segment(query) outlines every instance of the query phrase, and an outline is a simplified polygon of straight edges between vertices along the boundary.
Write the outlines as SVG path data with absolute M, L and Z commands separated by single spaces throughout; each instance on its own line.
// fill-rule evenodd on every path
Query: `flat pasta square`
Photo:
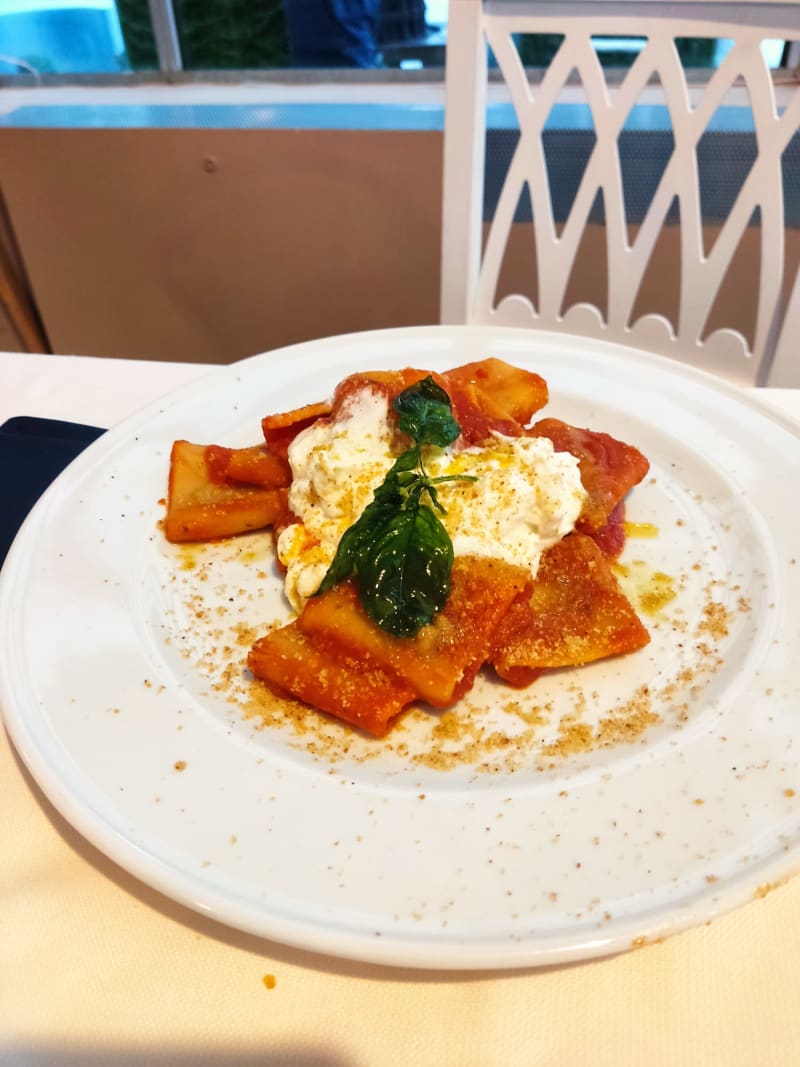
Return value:
M 235 485 L 240 484 L 257 486 L 263 488 L 284 488 L 289 486 L 291 481 L 291 469 L 286 459 L 278 456 L 269 450 L 265 445 L 260 444 L 237 449 L 216 445 L 208 445 L 206 451 L 206 463 L 214 481 L 220 484 Z
M 286 412 L 265 416 L 261 424 L 263 436 L 270 451 L 282 458 L 286 458 L 291 443 L 298 434 L 311 425 L 319 418 L 329 416 L 332 406 L 326 402 L 317 402 Z
M 521 425 L 526 425 L 536 411 L 545 406 L 548 400 L 548 387 L 546 381 L 534 372 L 514 366 L 496 358 L 488 358 L 463 365 L 442 374 L 446 388 L 451 387 L 460 388 L 471 387 L 478 402 L 488 414 L 493 414 L 502 419 L 512 420 Z
M 248 667 L 255 676 L 271 686 L 378 737 L 386 735 L 392 721 L 415 697 L 414 689 L 403 679 L 385 670 L 369 656 L 344 653 L 322 637 L 303 633 L 296 621 L 263 637 L 254 643 L 248 657 Z
M 173 443 L 171 452 L 166 515 L 164 525 L 166 538 L 172 542 L 201 541 L 216 539 L 263 528 L 273 524 L 287 511 L 288 477 L 284 476 L 282 487 L 270 487 L 227 479 L 225 474 L 236 450 L 194 444 L 183 439 Z M 278 468 L 250 454 L 241 460 L 245 469 L 252 472 L 255 465 L 260 465 L 263 478 L 271 477 L 273 482 L 280 481 Z
M 489 658 L 499 676 L 513 685 L 527 685 L 545 669 L 581 665 L 607 657 L 637 650 L 649 642 L 649 635 L 620 587 L 605 556 L 588 535 L 573 532 L 543 555 L 530 600 L 517 600 L 499 627 L 494 647 Z
M 326 638 L 331 649 L 345 655 L 369 657 L 386 669 L 402 676 L 414 690 L 415 696 L 436 707 L 446 707 L 466 692 L 488 656 L 496 630 L 504 614 L 515 599 L 530 588 L 530 572 L 497 560 L 465 557 L 455 561 L 451 577 L 451 592 L 445 607 L 431 624 L 425 627 L 413 638 L 395 637 L 385 632 L 369 619 L 361 605 L 354 582 L 346 582 L 307 602 L 298 620 L 299 627 L 309 635 Z

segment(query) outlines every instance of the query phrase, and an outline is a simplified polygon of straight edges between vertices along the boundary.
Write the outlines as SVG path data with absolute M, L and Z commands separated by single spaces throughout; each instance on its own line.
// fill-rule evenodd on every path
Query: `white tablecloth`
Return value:
M 712 924 L 613 959 L 540 971 L 458 975 L 391 970 L 317 957 L 231 931 L 181 907 L 135 881 L 76 834 L 43 797 L 0 732 L 0 1064 L 109 1067 L 188 1065 L 354 1067 L 403 1064 L 472 1067 L 551 1065 L 788 1065 L 800 1063 L 800 878 Z M 64 418 L 107 426 L 168 389 L 209 370 L 191 365 L 0 354 L 0 421 L 21 414 Z M 760 399 L 800 420 L 800 391 L 767 390 Z

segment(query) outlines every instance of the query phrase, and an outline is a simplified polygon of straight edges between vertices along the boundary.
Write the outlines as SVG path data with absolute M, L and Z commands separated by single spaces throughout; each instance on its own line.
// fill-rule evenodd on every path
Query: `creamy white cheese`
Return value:
M 432 476 L 461 473 L 477 476 L 475 481 L 445 483 L 439 487 L 439 498 L 447 512 L 442 521 L 451 537 L 456 555 L 473 555 L 501 559 L 511 564 L 529 568 L 535 577 L 542 553 L 573 529 L 586 495 L 581 482 L 577 459 L 569 453 L 555 451 L 549 438 L 509 437 L 495 434 L 491 445 L 466 449 L 454 454 L 440 454 L 425 467 Z
M 341 536 L 359 518 L 394 461 L 393 436 L 385 395 L 366 388 L 351 397 L 334 421 L 320 420 L 296 436 L 287 455 L 293 473 L 288 505 L 300 521 L 282 532 L 277 543 L 277 555 L 286 568 L 285 590 L 290 603 L 299 611 L 306 599 L 316 591 L 333 559 Z
M 476 481 L 447 482 L 438 486 L 439 499 L 447 513 L 440 517 L 453 542 L 455 554 L 491 557 L 530 569 L 535 577 L 542 553 L 573 529 L 585 498 L 576 458 L 569 453 L 555 452 L 548 438 L 495 436 L 490 445 L 459 450 L 425 449 L 425 470 L 433 477 L 449 474 L 475 475 Z M 334 557 L 341 536 L 361 514 L 396 458 L 393 432 L 384 395 L 367 389 L 353 396 L 334 422 L 317 422 L 296 437 L 288 452 L 293 476 L 289 505 L 299 521 L 281 533 L 276 550 L 286 569 L 285 591 L 297 611 L 317 589 Z

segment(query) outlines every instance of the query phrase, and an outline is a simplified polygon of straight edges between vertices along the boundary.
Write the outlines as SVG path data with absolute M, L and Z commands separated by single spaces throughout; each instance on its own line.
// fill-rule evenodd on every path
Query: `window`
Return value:
M 31 74 L 37 76 L 51 74 L 98 74 L 119 73 L 129 69 L 125 43 L 114 0 L 4 0 L 0 12 L 0 75 Z
M 292 68 L 413 68 L 443 65 L 447 0 L 350 0 L 242 0 L 158 0 L 151 6 L 148 0 L 5 0 L 0 11 L 0 75 L 85 75 L 158 71 L 269 70 Z
M 89 0 L 4 0 L 0 13 L 0 77 L 13 80 L 16 76 L 129 75 L 144 72 L 272 71 L 301 68 L 434 69 L 443 67 L 447 33 L 448 0 L 260 0 L 159 0 Z M 594 44 L 604 66 L 629 66 L 644 43 L 639 37 L 596 37 Z M 715 67 L 725 55 L 725 41 L 688 39 L 679 45 L 687 66 Z M 527 35 L 518 42 L 526 66 L 545 67 L 559 46 L 557 35 Z M 779 40 L 764 43 L 770 67 L 798 66 L 797 48 Z

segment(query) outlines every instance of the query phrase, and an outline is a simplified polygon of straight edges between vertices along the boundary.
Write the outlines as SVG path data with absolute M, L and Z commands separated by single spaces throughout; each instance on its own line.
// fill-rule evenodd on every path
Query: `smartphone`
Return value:
M 7 420 L 0 428 L 0 548 L 0 566 L 3 561 L 18 529 L 41 494 L 62 470 L 87 446 L 105 431 L 97 427 L 57 420 L 27 416 L 20 416 Z

